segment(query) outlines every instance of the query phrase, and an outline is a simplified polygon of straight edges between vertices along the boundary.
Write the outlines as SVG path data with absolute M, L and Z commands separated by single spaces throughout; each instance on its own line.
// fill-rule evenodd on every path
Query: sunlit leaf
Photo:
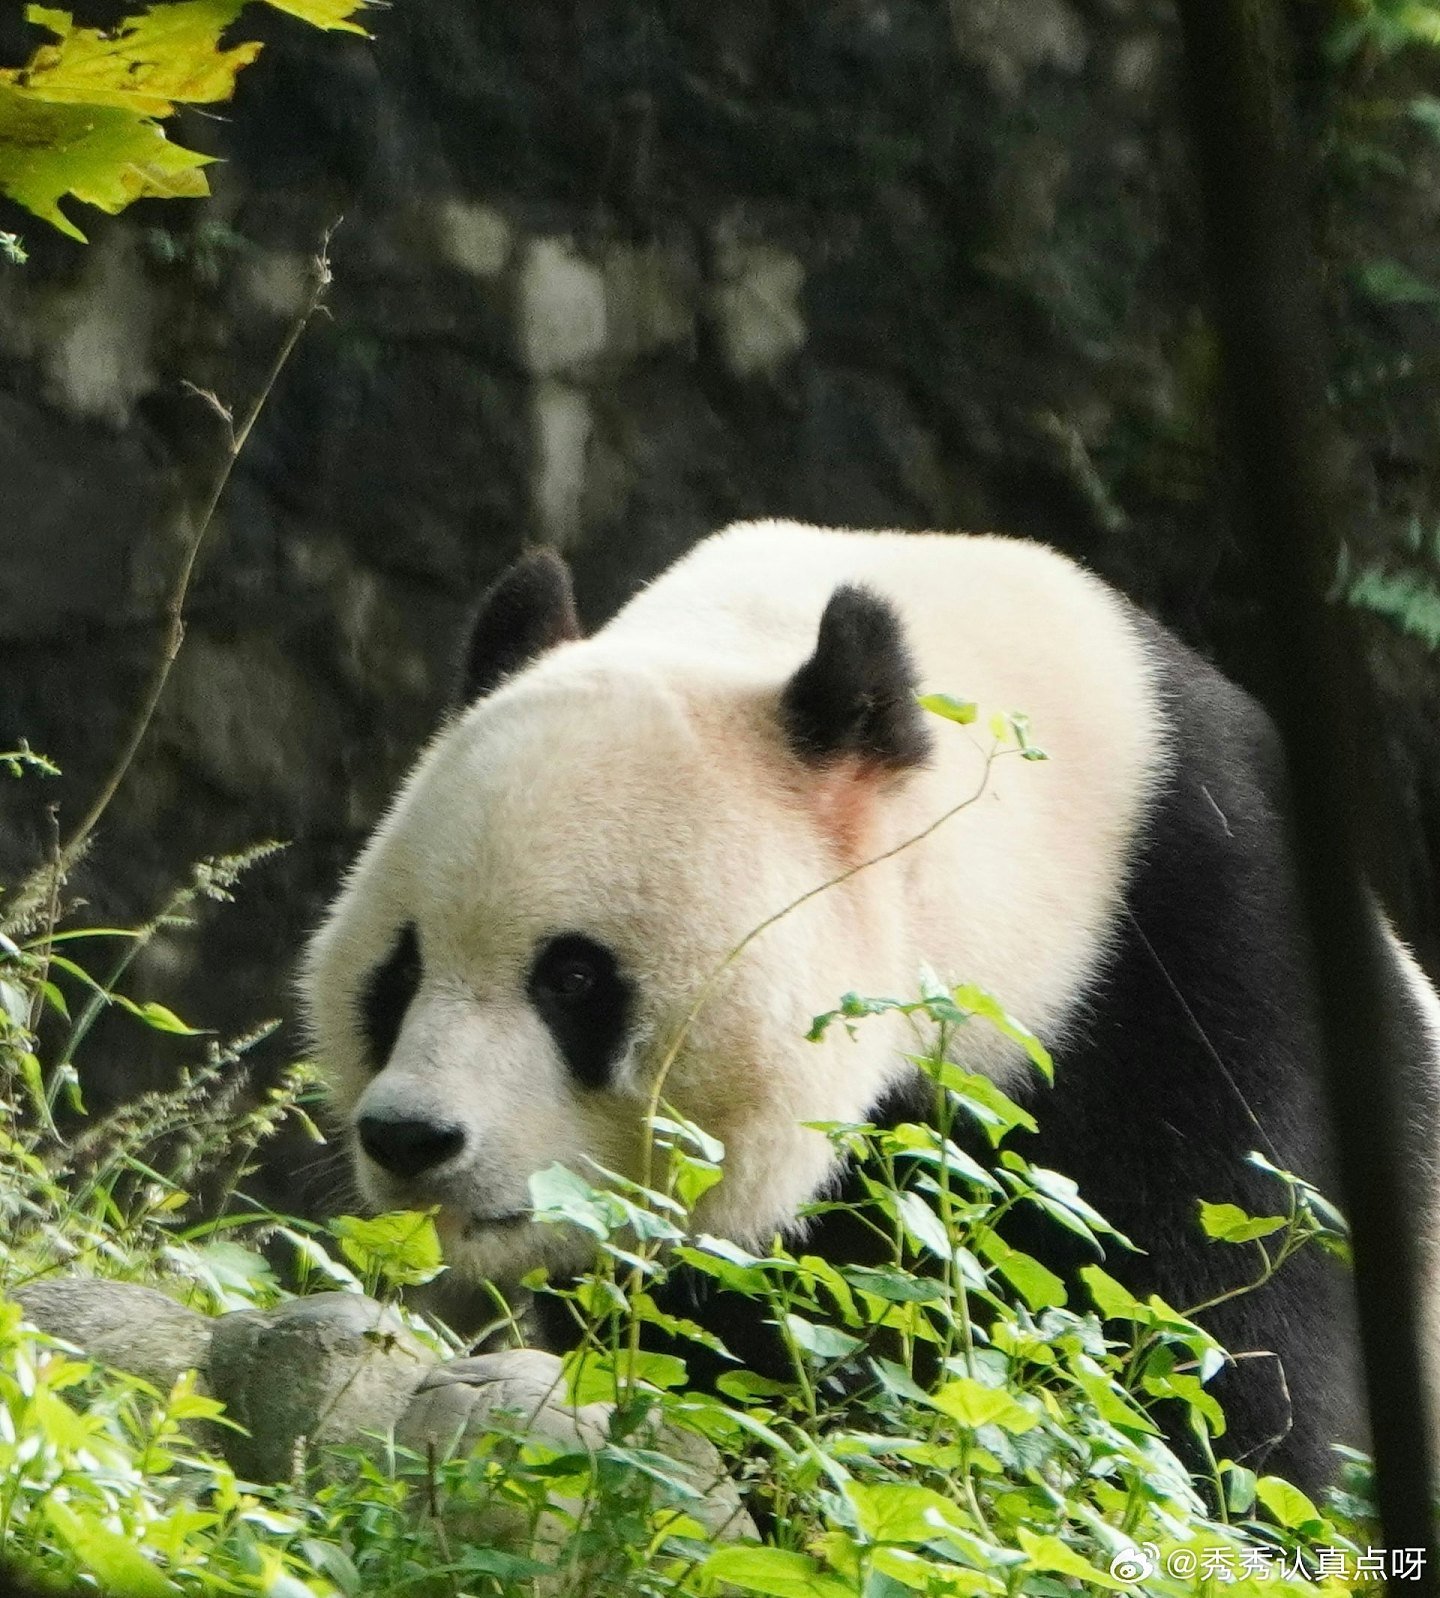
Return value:
M 61 211 L 58 202 L 69 194 L 112 214 L 141 197 L 202 197 L 210 191 L 200 169 L 213 158 L 171 144 L 157 123 L 113 107 L 50 103 L 24 94 L 0 77 L 0 191 L 78 241 L 86 237 Z
M 214 104 L 232 98 L 238 72 L 255 60 L 263 45 L 255 40 L 222 47 L 221 37 L 246 8 L 247 0 L 174 0 L 137 9 L 108 28 L 78 26 L 70 10 L 38 4 L 27 6 L 26 19 L 53 34 L 21 67 L 0 70 L 0 191 L 70 236 L 83 241 L 84 234 L 59 203 L 69 196 L 114 214 L 138 198 L 198 198 L 210 192 L 202 169 L 212 158 L 169 141 L 161 122 L 183 104 Z M 364 33 L 356 19 L 366 0 L 266 0 L 270 5 L 317 27 Z
M 377 1275 L 398 1285 L 416 1285 L 431 1280 L 442 1268 L 441 1249 L 432 1214 L 400 1211 L 369 1218 L 339 1217 L 329 1227 L 338 1241 L 344 1258 L 366 1277 Z
M 1212 1240 L 1233 1243 L 1249 1242 L 1272 1234 L 1287 1226 L 1286 1218 L 1281 1216 L 1253 1217 L 1236 1205 L 1228 1203 L 1219 1204 L 1200 1201 L 1199 1208 L 1201 1225 L 1206 1235 Z
M 785 1549 L 769 1547 L 728 1547 L 710 1554 L 697 1572 L 707 1584 L 706 1591 L 715 1591 L 718 1584 L 724 1583 L 747 1592 L 771 1595 L 775 1598 L 854 1598 L 854 1586 L 826 1571 L 809 1555 Z

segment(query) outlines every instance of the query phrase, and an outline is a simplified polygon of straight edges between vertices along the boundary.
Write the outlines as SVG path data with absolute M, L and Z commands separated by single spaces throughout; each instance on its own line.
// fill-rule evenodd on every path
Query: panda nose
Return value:
M 401 1178 L 415 1177 L 447 1161 L 460 1151 L 465 1141 L 463 1129 L 456 1125 L 418 1119 L 392 1119 L 365 1115 L 357 1123 L 356 1129 L 360 1143 L 366 1154 L 386 1171 Z

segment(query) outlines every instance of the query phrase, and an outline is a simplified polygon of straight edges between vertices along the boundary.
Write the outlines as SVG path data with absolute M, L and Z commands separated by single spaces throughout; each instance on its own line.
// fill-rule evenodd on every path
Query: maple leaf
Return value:
M 60 206 L 70 196 L 113 213 L 141 197 L 203 197 L 210 191 L 202 168 L 214 159 L 171 142 L 161 122 L 181 105 L 215 103 L 232 98 L 238 72 L 255 60 L 263 46 L 254 40 L 222 48 L 222 36 L 246 8 L 247 0 L 174 0 L 148 6 L 107 29 L 76 27 L 71 11 L 42 4 L 27 5 L 26 20 L 49 30 L 55 40 L 39 47 L 24 67 L 0 70 L 0 191 L 74 239 L 86 237 Z M 366 33 L 355 19 L 370 0 L 262 0 L 268 5 L 324 30 Z

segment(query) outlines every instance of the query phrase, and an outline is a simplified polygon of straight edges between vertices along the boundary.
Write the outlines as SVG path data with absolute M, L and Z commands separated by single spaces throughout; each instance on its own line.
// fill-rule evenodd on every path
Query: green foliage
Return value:
M 203 170 L 212 158 L 170 141 L 162 124 L 180 105 L 213 104 L 232 97 L 237 72 L 254 60 L 262 48 L 256 41 L 221 48 L 221 36 L 240 16 L 248 0 L 176 0 L 149 6 L 105 30 L 77 26 L 70 11 L 40 4 L 27 5 L 26 20 L 51 32 L 55 42 L 42 45 L 22 68 L 0 70 L 0 191 L 77 241 L 86 237 L 60 207 L 67 195 L 113 214 L 140 197 L 202 197 L 210 191 Z M 263 0 L 270 5 L 319 28 L 364 33 L 355 18 L 369 0 Z M 8 235 L 7 256 L 24 259 L 17 241 Z
M 122 1595 L 267 1594 L 275 1598 L 512 1598 L 539 1593 L 595 1598 L 744 1593 L 856 1598 L 1001 1594 L 1053 1598 L 1073 1589 L 1171 1595 L 1211 1591 L 1217 1567 L 1237 1597 L 1363 1590 L 1320 1566 L 1322 1548 L 1353 1560 L 1368 1537 L 1365 1462 L 1352 1459 L 1346 1491 L 1324 1507 L 1223 1457 L 1224 1418 L 1206 1386 L 1226 1357 L 1200 1325 L 1154 1296 L 1142 1301 L 1099 1262 L 1080 1273 L 1084 1297 L 1003 1237 L 1007 1215 L 1034 1209 L 1112 1258 L 1129 1247 L 1063 1175 L 1029 1163 L 1007 1141 L 1034 1119 L 992 1082 L 945 1061 L 940 1048 L 961 1027 L 997 1027 L 1046 1074 L 1044 1048 L 986 994 L 927 978 L 918 1001 L 849 997 L 815 1029 L 900 1009 L 934 1025 L 934 1119 L 881 1130 L 858 1124 L 823 1128 L 842 1154 L 862 1157 L 866 1198 L 856 1216 L 878 1241 L 871 1264 L 843 1267 L 777 1241 L 761 1253 L 695 1230 L 688 1212 L 723 1176 L 724 1147 L 668 1108 L 652 1117 L 654 1184 L 554 1167 L 531 1180 L 538 1222 L 587 1232 L 600 1250 L 596 1271 L 578 1284 L 539 1286 L 565 1300 L 584 1333 L 564 1372 L 572 1399 L 614 1406 L 602 1441 L 587 1448 L 536 1435 L 501 1414 L 470 1455 L 445 1462 L 380 1445 L 323 1474 L 311 1458 L 288 1484 L 254 1487 L 204 1447 L 204 1429 L 224 1419 L 186 1375 L 167 1394 L 105 1368 L 29 1328 L 2 1295 L 55 1270 L 149 1282 L 211 1313 L 273 1302 L 285 1292 L 258 1244 L 289 1244 L 297 1283 L 390 1293 L 435 1275 L 440 1255 L 429 1215 L 335 1222 L 336 1259 L 308 1226 L 235 1200 L 258 1143 L 301 1109 L 302 1071 L 256 1104 L 242 1097 L 244 1046 L 211 1042 L 176 1087 L 93 1121 L 80 1112 L 75 1057 L 95 1016 L 110 1006 L 197 1049 L 199 1035 L 162 1006 L 120 994 L 135 952 L 160 928 L 179 928 L 198 899 L 229 896 L 249 858 L 207 862 L 144 928 L 61 930 L 54 917 L 0 938 L 0 1446 L 0 1538 L 30 1575 Z M 732 1364 L 712 1394 L 688 1387 L 687 1350 L 725 1355 L 714 1336 L 663 1308 L 657 1289 L 681 1266 L 746 1299 L 778 1330 L 789 1367 L 779 1379 Z M 1260 1282 L 1315 1239 L 1339 1247 L 1335 1216 L 1311 1188 L 1257 1159 L 1275 1181 L 1275 1214 L 1252 1218 L 1219 1195 L 1196 1218 L 1217 1245 L 1253 1252 Z M 764 1527 L 764 1537 L 718 1543 L 715 1507 L 690 1459 L 706 1443 Z M 1163 1440 L 1155 1409 L 1183 1415 L 1210 1466 L 1195 1483 Z M 92 976 L 77 949 L 121 949 L 102 978 Z M 977 1161 L 956 1139 L 978 1125 L 994 1157 Z M 23 747 L 0 762 L 43 773 L 49 764 Z M 210 1191 L 209 1219 L 197 1219 L 191 1193 Z
M 1318 1510 L 1286 1483 L 1255 1475 L 1223 1457 L 1224 1418 L 1205 1385 L 1225 1359 L 1201 1327 L 1154 1296 L 1143 1303 L 1098 1264 L 1081 1273 L 1093 1307 L 1069 1304 L 1064 1283 L 1000 1236 L 1007 1213 L 1033 1206 L 1097 1247 L 1127 1247 L 1068 1181 L 1003 1147 L 1007 1132 L 1030 1118 L 995 1088 L 935 1057 L 925 1063 L 937 1085 L 935 1124 L 825 1129 L 842 1151 L 867 1155 L 865 1222 L 888 1249 L 889 1261 L 861 1268 L 836 1265 L 774 1243 L 764 1255 L 688 1230 L 676 1193 L 717 1179 L 716 1149 L 671 1111 L 656 1130 L 667 1156 L 661 1192 L 648 1196 L 609 1172 L 594 1185 L 553 1169 L 531 1185 L 537 1215 L 551 1224 L 604 1232 L 601 1267 L 580 1287 L 561 1290 L 589 1334 L 568 1365 L 573 1394 L 644 1406 L 717 1442 L 745 1479 L 770 1528 L 763 1544 L 724 1547 L 703 1557 L 683 1591 L 819 1595 L 1060 1593 L 1072 1581 L 1100 1591 L 1200 1592 L 1200 1584 L 1166 1574 L 1167 1559 L 1235 1572 L 1234 1593 L 1315 1591 L 1307 1579 L 1277 1575 L 1276 1549 L 1314 1571 L 1318 1547 L 1358 1553 L 1361 1525 Z M 720 1378 L 721 1398 L 687 1392 L 679 1372 L 644 1349 L 640 1327 L 711 1341 L 661 1310 L 655 1290 L 677 1262 L 750 1299 L 784 1339 L 791 1370 L 782 1382 L 737 1368 Z M 1262 1280 L 1334 1223 L 1305 1185 L 1269 1166 L 1281 1215 L 1253 1218 L 1229 1204 L 1204 1206 L 1209 1234 L 1257 1250 Z M 917 1005 L 852 998 L 816 1027 L 897 1008 L 926 1008 L 940 1029 L 984 1023 L 969 993 L 935 991 Z M 1197 1485 L 1165 1444 L 1153 1412 L 1159 1403 L 1179 1408 L 1210 1461 L 1208 1491 L 1227 1511 L 1213 1518 Z M 992 1169 L 976 1164 L 952 1139 L 957 1125 L 974 1119 L 1000 1147 Z
M 1357 564 L 1343 547 L 1333 591 L 1351 606 L 1385 618 L 1402 632 L 1423 642 L 1432 652 L 1440 648 L 1440 525 L 1426 529 L 1418 518 L 1411 517 L 1393 564 Z
M 346 1261 L 359 1273 L 366 1292 L 377 1292 L 383 1283 L 398 1286 L 420 1285 L 433 1279 L 442 1269 L 441 1246 L 430 1214 L 397 1213 L 367 1219 L 339 1217 L 330 1228 Z
M 1363 50 L 1389 56 L 1415 46 L 1440 46 L 1440 4 L 1435 0 L 1349 0 L 1344 9 L 1350 13 L 1332 32 L 1329 43 L 1330 52 L 1335 59 L 1345 61 Z

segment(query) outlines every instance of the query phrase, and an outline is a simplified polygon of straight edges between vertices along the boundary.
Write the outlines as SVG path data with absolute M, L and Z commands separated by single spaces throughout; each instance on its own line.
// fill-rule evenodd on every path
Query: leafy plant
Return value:
M 105 30 L 77 26 L 70 11 L 42 4 L 27 4 L 25 19 L 54 35 L 21 68 L 0 70 L 0 191 L 72 238 L 85 242 L 85 235 L 60 206 L 68 196 L 114 214 L 141 197 L 198 198 L 210 192 L 203 169 L 213 158 L 171 141 L 163 124 L 182 105 L 211 104 L 232 98 L 237 73 L 256 58 L 263 46 L 255 40 L 222 48 L 221 37 L 245 9 L 248 0 L 173 0 L 148 6 Z M 356 19 L 370 0 L 261 0 L 277 9 L 324 30 L 365 31 Z M 10 259 L 23 259 L 23 251 L 12 235 L 0 235 Z
M 765 1542 L 708 1552 L 678 1589 L 812 1595 L 1057 1593 L 1076 1581 L 1092 1589 L 1176 1593 L 1200 1590 L 1166 1568 L 1233 1576 L 1234 1592 L 1309 1592 L 1326 1559 L 1360 1559 L 1360 1526 L 1325 1513 L 1279 1478 L 1260 1478 L 1223 1455 L 1224 1416 L 1205 1385 L 1225 1360 L 1213 1337 L 1158 1297 L 1141 1302 L 1098 1264 L 1081 1271 L 1090 1304 L 1071 1305 L 1064 1282 L 1003 1238 L 1005 1215 L 1027 1205 L 1098 1245 L 1127 1246 L 1062 1175 L 1029 1165 L 1005 1140 L 1032 1118 L 987 1079 L 960 1070 L 937 1053 L 922 1062 L 937 1086 L 934 1123 L 824 1128 L 844 1154 L 863 1159 L 868 1197 L 861 1219 L 889 1249 L 888 1264 L 843 1267 L 775 1244 L 763 1256 L 687 1230 L 684 1216 L 692 1199 L 722 1178 L 721 1149 L 671 1111 L 655 1122 L 666 1179 L 653 1194 L 606 1170 L 588 1181 L 555 1167 L 531 1181 L 539 1217 L 596 1235 L 603 1255 L 595 1275 L 563 1293 L 584 1336 L 568 1367 L 573 1397 L 616 1399 L 621 1415 L 647 1410 L 712 1439 L 732 1459 L 767 1527 Z M 687 1391 L 683 1358 L 647 1349 L 635 1328 L 658 1331 L 670 1347 L 692 1339 L 713 1353 L 715 1339 L 662 1310 L 658 1290 L 678 1265 L 748 1299 L 776 1329 L 789 1356 L 788 1380 L 735 1368 L 719 1378 L 719 1397 Z M 1198 1220 L 1212 1237 L 1256 1250 L 1263 1280 L 1316 1237 L 1338 1245 L 1335 1214 L 1306 1185 L 1270 1166 L 1283 1214 L 1255 1218 L 1226 1203 L 1205 1205 Z M 1160 1403 L 1179 1407 L 1210 1461 L 1209 1486 L 1219 1518 L 1164 1441 L 1153 1412 Z M 934 987 L 919 1003 L 939 1029 L 990 1023 L 996 1006 L 982 994 Z M 968 1156 L 952 1136 L 961 1123 L 979 1123 L 996 1151 L 989 1167 Z M 895 1003 L 850 997 L 815 1025 L 852 1024 Z M 1278 1548 L 1296 1565 L 1293 1580 L 1277 1579 Z M 1049 1066 L 1037 1042 L 1028 1040 L 1038 1068 Z
M 1414 516 L 1405 529 L 1394 564 L 1357 563 L 1343 547 L 1332 593 L 1354 607 L 1385 618 L 1402 632 L 1416 638 L 1432 651 L 1440 650 L 1440 526 L 1428 529 Z
M 1349 0 L 1343 11 L 1348 13 L 1332 32 L 1329 43 L 1330 52 L 1336 59 L 1345 60 L 1366 48 L 1382 55 L 1392 55 L 1414 46 L 1440 46 L 1440 5 L 1434 0 Z

